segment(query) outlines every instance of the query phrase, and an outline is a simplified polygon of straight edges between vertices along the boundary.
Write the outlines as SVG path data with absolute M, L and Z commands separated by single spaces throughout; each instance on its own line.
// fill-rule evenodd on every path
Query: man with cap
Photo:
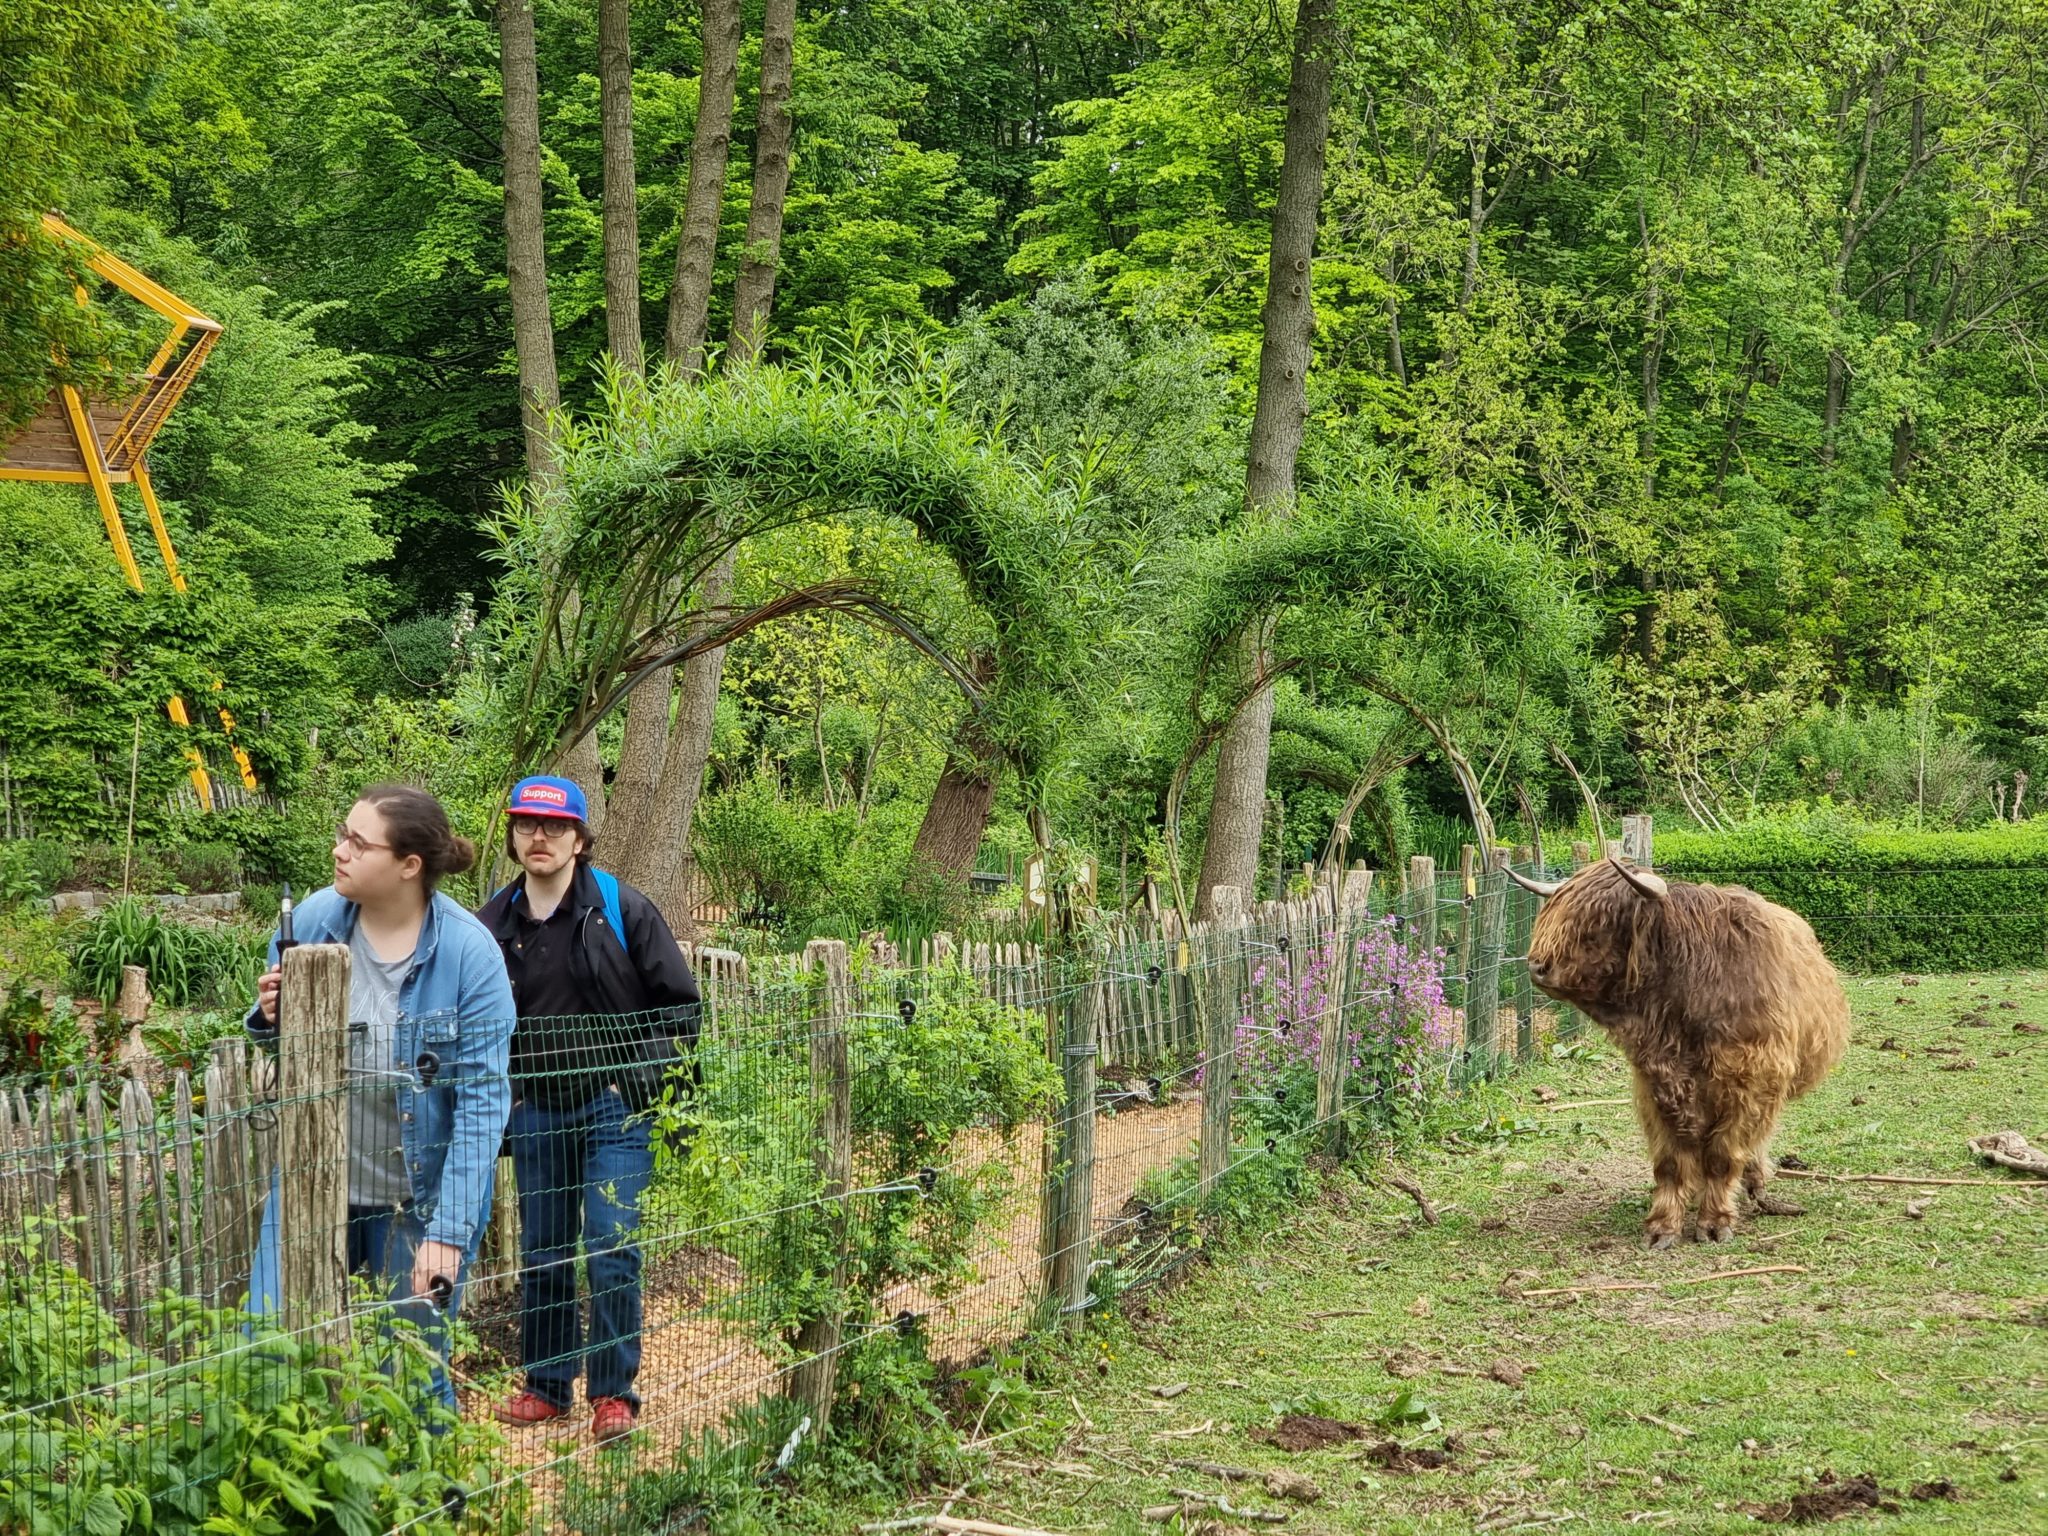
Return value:
M 634 1388 L 641 1352 L 641 1261 L 634 1230 L 653 1165 L 647 1111 L 694 1054 L 699 1012 L 698 985 L 667 923 L 646 895 L 593 866 L 584 794 L 567 778 L 526 777 L 514 787 L 508 811 L 507 853 L 523 872 L 477 914 L 503 949 L 519 1017 L 510 1052 L 515 1100 L 507 1129 L 522 1221 L 522 1350 L 526 1387 L 496 1411 L 506 1423 L 532 1426 L 570 1413 L 576 1377 L 584 1373 L 595 1439 L 608 1442 L 632 1431 L 640 1403 Z M 579 1238 L 590 1280 L 590 1320 L 586 1337 L 575 1276 Z

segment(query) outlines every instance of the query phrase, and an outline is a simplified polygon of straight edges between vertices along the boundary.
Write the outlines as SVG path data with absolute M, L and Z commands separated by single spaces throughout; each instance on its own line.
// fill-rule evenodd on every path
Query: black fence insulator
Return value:
M 430 1050 L 419 1052 L 415 1064 L 417 1073 L 422 1086 L 431 1086 L 437 1078 L 441 1065 L 441 1061 L 437 1054 Z
M 442 1499 L 442 1507 L 449 1520 L 460 1523 L 466 1512 L 469 1496 L 467 1490 L 458 1484 L 450 1483 L 445 1489 Z
M 906 1308 L 898 1314 L 894 1320 L 894 1325 L 899 1336 L 907 1339 L 913 1336 L 917 1326 L 918 1319 L 916 1314 Z
M 1284 954 L 1289 950 L 1290 944 L 1290 936 L 1286 934 L 1282 934 L 1277 937 L 1276 942 L 1279 951 Z
M 1162 979 L 1163 971 L 1159 964 L 1155 963 L 1149 966 L 1146 972 L 1146 979 L 1149 984 L 1155 985 Z
M 898 1011 L 903 1023 L 908 1024 L 913 1020 L 917 1011 L 917 1004 L 913 999 L 905 998 L 899 1002 Z
M 925 1196 L 929 1196 L 934 1193 L 938 1177 L 938 1168 L 931 1166 L 925 1166 L 920 1168 L 917 1176 L 920 1189 Z
M 1292 1026 L 1292 1021 L 1282 1016 L 1277 1023 L 1277 1031 L 1283 1037 L 1290 1034 Z
M 1277 1105 L 1284 1105 L 1287 1099 L 1288 1090 L 1284 1087 L 1275 1086 L 1272 1095 L 1272 1101 Z
M 1162 1083 L 1160 1078 L 1156 1076 L 1146 1078 L 1146 1085 L 1149 1092 L 1155 1101 L 1162 1095 Z
M 1277 1153 L 1277 1142 L 1274 1137 L 1268 1136 L 1265 1141 L 1265 1149 L 1270 1154 Z

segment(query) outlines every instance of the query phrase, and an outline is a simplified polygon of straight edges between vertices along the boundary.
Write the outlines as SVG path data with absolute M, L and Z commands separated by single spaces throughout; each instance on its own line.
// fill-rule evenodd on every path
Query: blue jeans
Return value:
M 373 1290 L 386 1297 L 392 1314 L 411 1318 L 438 1357 L 432 1369 L 431 1391 L 452 1412 L 459 1412 L 458 1398 L 446 1370 L 452 1341 L 446 1324 L 458 1314 L 472 1256 L 465 1254 L 450 1303 L 444 1311 L 412 1297 L 411 1279 L 417 1248 L 425 1238 L 425 1226 L 412 1208 L 349 1206 L 346 1236 L 346 1261 L 349 1272 L 367 1275 Z M 274 1318 L 280 1310 L 278 1258 L 281 1244 L 278 1191 L 275 1178 L 261 1218 L 262 1228 L 250 1278 L 249 1310 L 255 1315 Z
M 365 1275 L 373 1290 L 389 1298 L 391 1314 L 411 1320 L 437 1357 L 431 1374 L 431 1391 L 450 1411 L 458 1411 L 457 1397 L 445 1368 L 452 1345 L 447 1325 L 459 1310 L 461 1292 L 459 1286 L 444 1310 L 412 1295 L 411 1279 L 416 1251 L 424 1236 L 424 1228 L 410 1208 L 349 1206 L 346 1257 L 349 1273 Z
M 621 1398 L 639 1408 L 633 1385 L 640 1365 L 642 1320 L 641 1257 L 634 1235 L 653 1164 L 647 1121 L 629 1122 L 629 1112 L 617 1092 L 607 1089 L 577 1109 L 553 1110 L 523 1100 L 513 1107 L 508 1126 L 522 1221 L 522 1353 L 529 1390 L 557 1408 L 572 1406 L 576 1376 L 585 1371 L 588 1399 Z M 590 1324 L 585 1342 L 575 1263 L 579 1238 L 589 1276 Z

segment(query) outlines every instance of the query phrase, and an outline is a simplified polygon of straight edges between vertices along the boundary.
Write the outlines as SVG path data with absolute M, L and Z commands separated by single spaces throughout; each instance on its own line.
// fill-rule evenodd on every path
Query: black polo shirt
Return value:
M 546 1101 L 581 1102 L 592 1091 L 580 1068 L 593 1041 L 588 1038 L 592 1022 L 585 1017 L 590 1005 L 574 959 L 577 914 L 572 890 L 545 921 L 535 922 L 523 898 L 513 905 L 513 938 L 503 947 L 519 1019 L 511 1047 L 511 1072 L 533 1098 Z

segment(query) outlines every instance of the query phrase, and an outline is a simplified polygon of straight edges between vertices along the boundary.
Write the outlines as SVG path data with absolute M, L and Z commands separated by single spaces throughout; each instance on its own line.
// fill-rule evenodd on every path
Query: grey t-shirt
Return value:
M 399 1069 L 395 1042 L 399 988 L 412 963 L 411 955 L 389 963 L 378 958 L 359 925 L 351 935 L 349 1153 L 347 1200 L 353 1206 L 398 1206 L 413 1198 L 401 1141 Z

